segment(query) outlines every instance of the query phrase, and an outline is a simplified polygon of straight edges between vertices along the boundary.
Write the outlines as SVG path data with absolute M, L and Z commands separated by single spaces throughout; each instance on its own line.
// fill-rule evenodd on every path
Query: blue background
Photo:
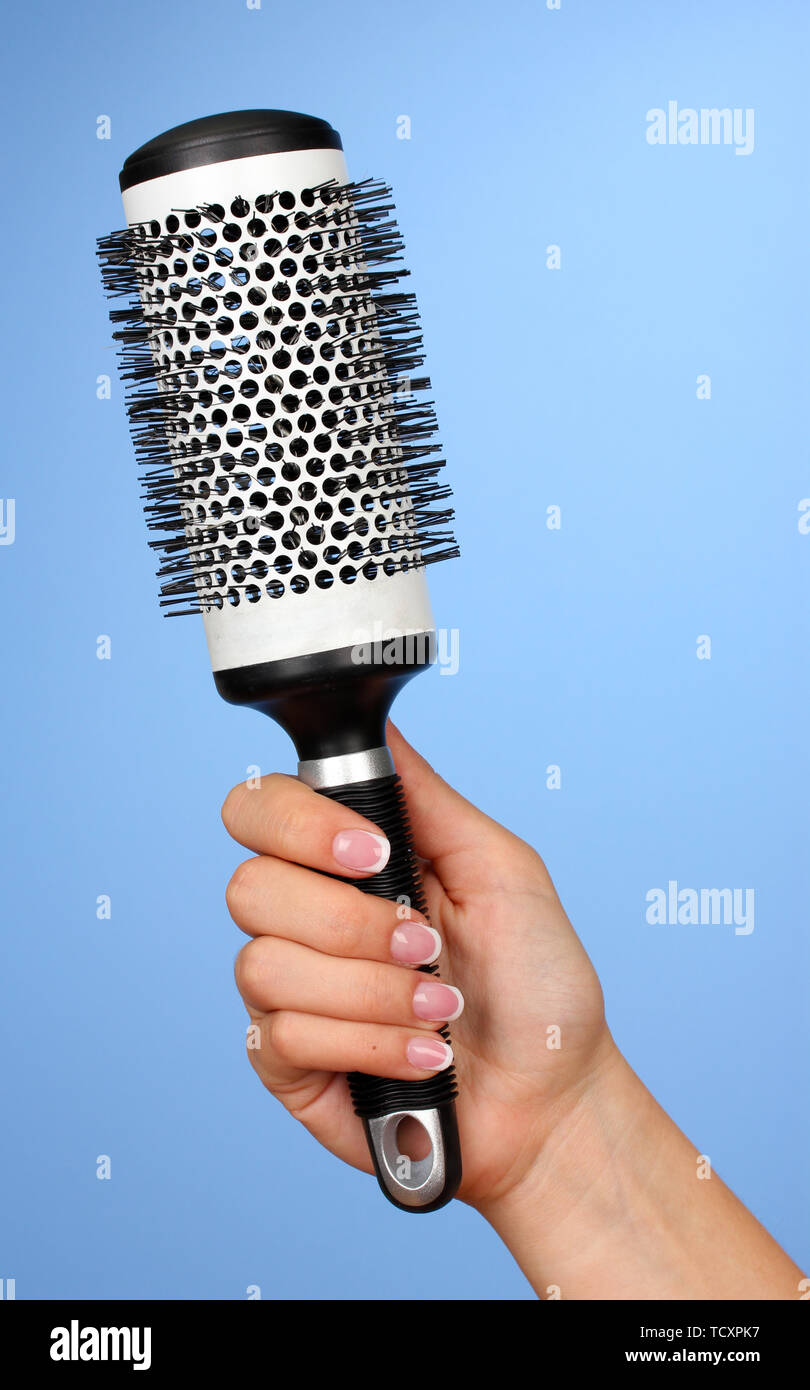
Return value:
M 6 124 L 4 495 L 16 498 L 16 543 L 0 550 L 7 669 L 2 684 L 5 827 L 0 1278 L 15 1278 L 17 1297 L 243 1298 L 254 1283 L 266 1298 L 530 1298 L 530 1288 L 488 1226 L 463 1205 L 411 1222 L 385 1203 L 372 1182 L 329 1157 L 261 1089 L 244 1057 L 244 1013 L 230 971 L 242 938 L 225 913 L 224 886 L 241 856 L 220 824 L 220 802 L 251 764 L 293 771 L 293 750 L 275 726 L 218 699 L 199 621 L 161 618 L 94 247 L 95 236 L 122 224 L 116 174 L 129 151 L 171 125 L 219 110 L 272 105 L 323 114 L 341 131 L 353 176 L 384 175 L 395 185 L 455 492 L 463 558 L 430 574 L 438 623 L 460 629 L 461 673 L 423 676 L 398 701 L 404 731 L 463 792 L 539 847 L 602 978 L 614 1035 L 655 1095 L 793 1256 L 807 1261 L 805 1064 L 807 1029 L 807 578 L 810 538 L 799 533 L 797 504 L 808 495 L 808 7 L 796 3 L 573 3 L 412 3 L 246 7 L 244 0 L 139 0 L 138 6 L 46 3 L 16 8 L 3 59 Z M 682 886 L 755 888 L 756 930 L 745 938 L 726 927 L 649 927 L 644 894 L 673 878 Z M 755 108 L 755 150 L 744 158 L 729 147 L 649 147 L 645 113 L 670 101 L 688 106 Z M 96 920 L 96 895 L 112 896 L 112 920 Z M 546 245 L 562 247 L 562 270 L 545 269 Z M 112 400 L 96 399 L 96 377 L 113 375 Z M 96 1179 L 96 1155 L 111 1155 L 112 1180 Z M 548 505 L 562 507 L 562 530 L 545 528 Z M 561 790 L 545 789 L 548 764 L 562 768 Z M 112 660 L 96 659 L 98 634 L 111 636 Z M 696 659 L 699 635 L 712 637 L 711 661 Z M 711 401 L 696 398 L 700 373 L 711 375 Z M 412 117 L 412 139 L 396 138 L 401 114 Z M 100 114 L 110 116 L 112 139 L 96 139 Z

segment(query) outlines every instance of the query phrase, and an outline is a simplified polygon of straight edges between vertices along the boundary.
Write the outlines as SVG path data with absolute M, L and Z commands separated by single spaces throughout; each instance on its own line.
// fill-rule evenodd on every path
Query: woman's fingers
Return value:
M 358 814 L 286 776 L 273 773 L 255 786 L 245 783 L 233 789 L 222 808 L 223 820 L 232 837 L 259 855 L 238 867 L 227 889 L 227 900 L 233 918 L 252 939 L 240 952 L 235 967 L 237 984 L 253 1021 L 248 1048 L 253 1066 L 269 1088 L 299 1105 L 330 1091 L 329 1075 L 355 1071 L 395 1079 L 419 1081 L 450 1066 L 453 1052 L 436 1030 L 459 1017 L 464 1005 L 459 991 L 423 973 L 401 967 L 433 963 L 442 946 L 438 935 L 417 912 L 403 919 L 395 903 L 365 894 L 352 885 L 323 875 L 342 875 L 356 879 L 378 873 L 387 865 L 391 847 L 379 828 Z
M 259 1030 L 259 1046 L 251 1048 L 249 1055 L 256 1071 L 270 1090 L 277 1090 L 278 1078 L 290 1075 L 290 1069 L 306 1072 L 314 1070 L 341 1073 L 356 1071 L 395 1080 L 413 1080 L 426 1079 L 449 1066 L 452 1061 L 452 1049 L 436 1034 L 427 1033 L 417 1034 L 406 1029 L 371 1023 L 356 1023 L 293 1011 L 283 1010 L 266 1014 L 254 1024 Z
M 235 972 L 237 986 L 251 1014 L 270 1011 L 292 1011 L 339 1020 L 426 1029 L 457 1019 L 464 1006 L 460 991 L 424 973 L 404 970 L 396 965 L 324 955 L 298 943 L 281 938 L 262 936 L 250 941 L 236 957 Z M 317 1064 L 321 1069 L 329 1065 L 322 1057 Z
M 257 786 L 244 782 L 231 790 L 222 808 L 222 817 L 227 830 L 238 842 L 255 851 L 323 871 L 356 878 L 377 873 L 384 869 L 390 856 L 390 843 L 372 823 L 343 805 L 317 793 L 293 777 L 282 774 L 271 774 L 262 778 Z
M 439 957 L 442 943 L 438 933 L 416 912 L 403 919 L 398 904 L 363 893 L 353 885 L 317 875 L 293 863 L 260 855 L 240 864 L 228 884 L 226 898 L 232 918 L 250 936 L 280 936 L 330 955 L 412 965 L 431 964 Z

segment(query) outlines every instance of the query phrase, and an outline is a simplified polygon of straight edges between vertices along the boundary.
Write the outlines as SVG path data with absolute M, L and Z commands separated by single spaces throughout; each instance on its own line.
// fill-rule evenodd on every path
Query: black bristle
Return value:
M 331 527 L 344 538 L 328 548 L 333 568 L 346 560 L 390 575 L 458 556 L 450 508 L 436 507 L 452 495 L 437 479 L 443 467 L 433 401 L 423 399 L 431 380 L 417 373 L 425 363 L 416 297 L 397 288 L 409 273 L 401 264 L 403 248 L 387 184 L 371 179 L 339 186 L 333 179 L 300 194 L 300 210 L 288 216 L 288 231 L 279 234 L 267 229 L 251 275 L 231 283 L 261 291 L 251 303 L 270 305 L 267 327 L 249 338 L 229 315 L 225 255 L 209 269 L 218 228 L 229 220 L 226 210 L 210 203 L 174 212 L 199 224 L 173 233 L 153 222 L 122 229 L 97 241 L 102 277 L 107 296 L 126 303 L 110 310 L 135 452 L 140 466 L 148 530 L 159 534 L 148 542 L 160 557 L 161 603 L 168 616 L 190 613 L 259 593 L 256 579 L 287 573 L 288 552 L 275 552 L 267 514 L 238 510 L 221 507 L 206 480 L 247 475 L 246 497 L 264 490 L 259 475 L 266 466 L 251 442 L 263 443 L 275 477 L 299 459 L 266 428 L 276 408 L 261 417 L 249 410 L 240 431 L 259 463 L 236 459 L 224 427 L 214 425 L 205 413 L 228 382 L 217 375 L 228 351 L 250 366 L 256 354 L 277 354 L 286 340 L 278 325 L 294 335 L 297 327 L 268 298 L 264 285 L 283 283 L 279 268 L 292 256 L 294 293 L 310 300 L 322 362 L 338 364 L 339 398 L 331 409 L 328 402 L 315 428 L 334 470 L 315 483 L 324 497 L 352 499 L 367 494 L 386 509 L 371 531 L 363 515 Z M 241 217 L 270 220 L 279 209 L 278 190 L 238 209 Z M 179 258 L 200 284 L 184 283 L 174 268 Z M 311 385 L 318 357 L 312 352 L 302 377 Z M 266 552 L 253 544 L 259 531 L 268 537 Z M 230 349 L 213 351 L 218 339 L 230 339 Z M 262 280 L 260 256 L 272 257 Z M 188 268 L 198 258 L 207 275 Z M 209 390 L 208 367 L 220 385 Z M 233 327 L 220 332 L 223 318 Z

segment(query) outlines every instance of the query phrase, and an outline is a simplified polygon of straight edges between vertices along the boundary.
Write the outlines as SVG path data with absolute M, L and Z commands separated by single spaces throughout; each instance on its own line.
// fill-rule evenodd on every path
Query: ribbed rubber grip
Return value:
M 433 1211 L 448 1203 L 456 1193 L 461 1179 L 461 1159 L 454 1101 L 457 1091 L 455 1070 L 451 1067 L 426 1080 L 410 1082 L 386 1079 L 350 1072 L 348 1080 L 354 1108 L 364 1123 L 375 1170 L 382 1190 L 392 1203 L 407 1211 Z M 363 892 L 392 900 L 403 900 L 429 920 L 423 885 L 414 851 L 405 798 L 399 777 L 395 774 L 379 779 L 322 789 L 322 793 L 358 812 L 379 827 L 391 843 L 391 854 L 385 869 L 369 878 L 347 880 Z M 430 1125 L 420 1116 L 433 1141 L 432 1161 L 394 1162 L 395 1125 L 382 1126 L 373 1122 L 412 1111 L 434 1112 L 435 1118 Z M 423 972 L 438 975 L 437 965 L 419 967 Z M 449 1042 L 449 1029 L 445 1026 L 437 1031 Z M 400 1176 L 410 1170 L 411 1178 Z

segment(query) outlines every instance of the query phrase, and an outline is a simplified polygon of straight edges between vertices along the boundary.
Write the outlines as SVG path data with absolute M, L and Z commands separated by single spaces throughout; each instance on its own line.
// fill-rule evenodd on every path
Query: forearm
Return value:
M 528 1174 L 512 1192 L 481 1209 L 513 1254 L 541 1298 L 586 1299 L 797 1299 L 801 1271 L 714 1173 L 700 1177 L 699 1153 L 660 1107 L 612 1044 L 602 1067 L 570 1112 L 559 1121 Z

